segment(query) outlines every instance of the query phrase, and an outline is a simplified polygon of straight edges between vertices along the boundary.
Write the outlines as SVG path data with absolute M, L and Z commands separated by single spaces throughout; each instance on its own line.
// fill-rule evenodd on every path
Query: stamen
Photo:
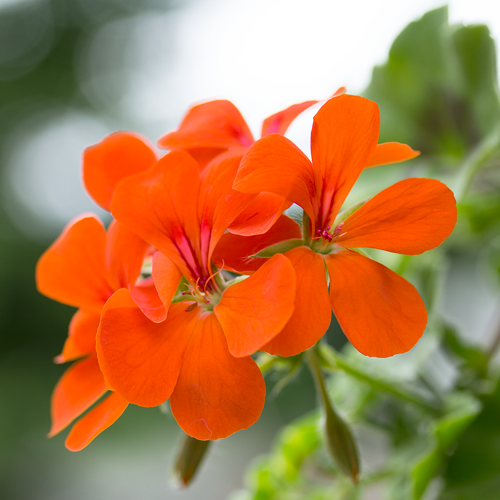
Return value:
M 224 266 L 224 262 L 222 259 L 222 267 L 215 273 L 210 276 L 207 280 L 204 286 L 204 292 L 206 295 L 206 289 L 211 279 L 212 279 L 222 271 Z
M 198 305 L 196 302 L 194 302 L 185 309 L 185 312 L 189 312 L 195 309 Z
M 335 237 L 339 235 L 342 230 L 343 226 L 344 226 L 344 222 L 340 222 L 335 229 L 333 234 Z

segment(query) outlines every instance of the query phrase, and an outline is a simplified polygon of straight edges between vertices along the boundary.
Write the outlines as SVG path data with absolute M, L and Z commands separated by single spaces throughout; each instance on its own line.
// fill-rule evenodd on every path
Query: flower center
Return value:
M 188 312 L 193 310 L 198 306 L 202 307 L 203 311 L 213 311 L 213 308 L 220 302 L 221 295 L 216 286 L 211 286 L 210 282 L 220 271 L 220 270 L 207 278 L 197 278 L 195 285 L 187 284 L 186 285 L 188 289 L 182 292 L 183 297 L 184 296 L 190 295 L 194 301 L 189 304 L 185 311 Z M 187 301 L 191 301 L 190 297 Z
M 331 227 L 329 225 L 323 229 L 317 229 L 311 243 L 311 249 L 316 252 L 322 254 L 328 254 L 332 253 L 339 248 L 339 245 L 335 243 L 335 241 L 341 233 L 344 222 L 340 222 L 333 231 L 334 232 L 330 231 Z

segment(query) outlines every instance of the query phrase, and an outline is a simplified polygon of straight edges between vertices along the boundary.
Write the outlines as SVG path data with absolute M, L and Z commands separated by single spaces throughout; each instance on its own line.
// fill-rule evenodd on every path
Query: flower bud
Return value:
M 212 441 L 200 441 L 188 435 L 185 435 L 176 459 L 173 471 L 173 480 L 178 487 L 187 487 L 191 482 L 196 474 L 208 448 L 211 442 Z
M 341 470 L 352 479 L 355 484 L 359 479 L 359 461 L 356 444 L 351 430 L 345 421 L 330 407 L 325 409 L 325 419 L 324 426 L 328 450 Z

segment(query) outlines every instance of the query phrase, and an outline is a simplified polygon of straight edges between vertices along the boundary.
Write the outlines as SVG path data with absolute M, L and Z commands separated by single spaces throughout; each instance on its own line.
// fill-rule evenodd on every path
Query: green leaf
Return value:
M 489 28 L 484 25 L 476 25 L 472 26 L 461 26 L 452 32 L 452 42 L 455 49 L 463 78 L 464 92 L 472 107 L 472 114 L 475 119 L 479 136 L 485 136 L 500 122 L 500 102 L 498 98 L 497 81 L 496 54 L 495 43 L 490 34 Z M 471 137 L 472 142 L 479 139 Z
M 461 436 L 457 443 L 457 447 L 447 464 L 444 476 L 446 485 L 440 500 L 495 500 L 499 499 L 500 480 L 500 381 L 498 381 L 493 392 L 483 398 L 483 410 Z
M 500 106 L 497 89 L 495 48 L 486 26 L 449 26 L 447 6 L 426 13 L 421 19 L 409 24 L 393 42 L 386 65 L 374 67 L 371 83 L 363 94 L 378 103 L 381 109 L 381 142 L 396 141 L 406 143 L 421 151 L 424 158 L 428 155 L 444 155 L 448 157 L 443 164 L 448 165 L 453 158 L 457 160 L 464 156 L 490 132 L 500 121 Z
M 472 398 L 465 398 L 461 401 L 462 407 L 458 410 L 445 416 L 436 423 L 433 432 L 434 438 L 434 442 L 430 449 L 418 462 L 413 468 L 412 475 L 414 481 L 413 486 L 413 493 L 415 500 L 421 499 L 426 490 L 428 485 L 438 472 L 440 468 L 444 465 L 447 453 L 456 442 L 461 435 L 471 424 L 478 414 L 480 410 L 480 406 L 476 400 Z
M 446 348 L 460 358 L 481 377 L 486 377 L 487 373 L 489 360 L 487 355 L 478 348 L 465 345 L 454 328 L 450 325 L 446 325 L 443 330 L 443 341 L 445 348 Z

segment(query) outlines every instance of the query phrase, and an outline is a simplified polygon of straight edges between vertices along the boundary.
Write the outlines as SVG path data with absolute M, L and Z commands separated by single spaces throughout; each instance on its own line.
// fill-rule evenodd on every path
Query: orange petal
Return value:
M 198 165 L 186 152 L 174 151 L 164 156 L 146 172 L 124 179 L 117 188 L 113 199 L 112 210 L 114 217 L 143 239 L 171 258 L 187 278 L 191 272 L 186 265 L 196 268 L 199 256 L 188 254 L 192 251 L 187 247 L 189 241 L 194 249 L 199 249 L 199 230 L 198 201 L 200 184 L 199 179 L 200 175 Z
M 94 403 L 106 392 L 106 387 L 104 379 L 99 367 L 96 356 L 92 356 L 74 364 L 66 371 L 58 382 L 53 392 L 51 400 L 51 408 L 52 426 L 48 437 L 54 436 L 62 430 Z
M 314 222 L 315 219 L 315 208 L 312 203 L 316 196 L 313 166 L 307 157 L 290 141 L 285 137 L 275 134 L 271 134 L 257 141 L 249 149 L 243 158 L 233 187 L 239 191 L 258 194 L 267 191 L 275 194 L 300 205 Z
M 255 362 L 249 357 L 235 358 L 229 353 L 226 340 L 219 323 L 213 314 L 204 314 L 199 319 L 186 352 L 177 384 L 170 400 L 171 410 L 178 423 L 187 434 L 199 440 L 212 440 L 224 438 L 239 430 L 249 428 L 260 416 L 265 401 L 265 384 L 261 373 Z
M 384 143 L 377 145 L 365 168 L 371 168 L 376 166 L 400 162 L 412 159 L 420 155 L 420 152 L 414 150 L 409 146 L 405 144 L 394 142 Z
M 106 301 L 114 291 L 108 281 L 108 274 L 105 262 L 106 233 L 100 221 L 93 214 L 85 214 L 80 217 L 72 220 L 59 237 L 39 259 L 36 271 L 36 279 L 38 290 L 43 294 L 51 298 L 70 305 L 99 312 Z
M 330 277 L 330 296 L 332 308 L 342 329 L 354 347 L 367 356 L 386 357 L 409 351 L 417 342 L 422 335 L 427 323 L 427 314 L 423 301 L 415 288 L 408 281 L 384 266 L 355 252 L 343 251 L 337 254 L 326 256 L 326 262 Z
M 233 150 L 217 156 L 201 173 L 201 184 L 199 205 L 202 211 L 201 218 L 201 254 L 205 260 L 204 264 L 208 270 L 211 253 L 227 228 L 256 197 L 252 194 L 245 194 L 235 191 L 232 187 L 242 156 L 241 150 Z
M 167 319 L 161 323 L 155 323 L 148 320 L 131 299 L 128 290 L 122 289 L 115 293 L 107 303 L 103 311 L 97 338 L 97 349 L 100 365 L 109 387 L 118 392 L 131 403 L 147 407 L 159 405 L 169 398 L 175 386 L 180 369 L 184 352 L 198 315 L 197 311 L 185 312 L 186 304 L 176 304 L 171 307 Z
M 453 193 L 441 182 L 431 179 L 412 179 L 400 181 L 379 193 L 346 219 L 337 242 L 342 245 L 351 248 L 360 247 L 375 248 L 410 255 L 419 254 L 437 246 L 453 231 L 457 218 L 456 202 Z
M 173 150 L 178 149 L 217 148 L 226 149 L 234 147 L 249 147 L 254 140 L 250 130 L 238 109 L 228 100 L 215 100 L 194 106 L 187 113 L 178 129 L 162 137 L 158 142 L 159 147 Z
M 168 309 L 179 285 L 182 275 L 171 259 L 160 252 L 156 252 L 153 257 L 153 268 L 152 275 L 156 289 L 158 290 L 158 294 L 165 308 Z
M 202 170 L 216 157 L 226 151 L 226 148 L 187 148 L 186 151 L 195 159 L 198 164 L 200 170 Z
M 147 169 L 156 161 L 156 153 L 147 140 L 136 134 L 129 132 L 119 132 L 110 135 L 96 145 L 86 149 L 83 156 L 83 179 L 86 189 L 94 200 L 105 209 L 109 211 L 114 190 L 119 181 L 126 177 Z
M 79 451 L 84 448 L 96 437 L 116 421 L 122 414 L 128 406 L 128 402 L 116 393 L 112 393 L 78 421 L 72 428 L 65 442 L 67 448 L 71 451 Z
M 159 296 L 152 279 L 138 282 L 139 275 L 145 258 L 150 249 L 150 245 L 118 221 L 114 221 L 109 228 L 107 234 L 106 258 L 108 267 L 116 289 L 123 288 L 128 288 L 134 301 L 142 311 L 151 321 L 160 322 L 166 318 L 167 311 Z
M 311 347 L 324 335 L 330 324 L 331 314 L 325 265 L 323 257 L 306 247 L 299 247 L 289 251 L 284 254 L 292 263 L 296 276 L 296 294 L 294 311 L 290 319 L 282 331 L 268 343 L 260 349 L 266 352 L 282 356 L 289 356 L 296 355 Z
M 92 312 L 87 312 L 80 310 L 75 313 L 69 325 L 69 335 L 64 345 L 62 353 L 54 359 L 56 363 L 63 363 L 87 355 L 95 353 L 96 335 L 100 320 L 100 314 Z
M 145 255 L 148 248 L 150 245 L 121 223 L 117 221 L 113 221 L 109 227 L 107 233 L 106 256 L 106 262 L 110 275 L 114 289 L 125 288 L 135 283 L 140 273 Z
M 129 286 L 129 291 L 132 299 L 145 315 L 147 318 L 156 323 L 164 321 L 167 316 L 167 309 L 160 297 L 152 278 L 143 281 L 136 285 Z
M 243 236 L 250 236 L 264 234 L 274 225 L 281 215 L 283 211 L 290 207 L 291 203 L 280 196 L 275 195 L 271 193 L 266 192 L 258 194 L 256 198 L 249 204 L 233 222 L 228 229 L 231 233 Z
M 268 259 L 250 257 L 266 247 L 285 240 L 302 238 L 301 230 L 299 225 L 289 217 L 282 215 L 267 233 L 247 237 L 229 233 L 225 233 L 219 242 L 212 257 L 217 267 L 242 274 L 251 274 L 261 267 Z
M 292 315 L 295 301 L 295 273 L 289 260 L 281 254 L 277 254 L 267 261 L 257 272 L 247 279 L 231 286 L 225 290 L 218 305 L 214 307 L 214 311 L 221 325 L 227 340 L 229 350 L 232 355 L 238 357 L 247 356 L 259 349 L 281 331 Z
M 374 152 L 378 140 L 380 119 L 377 104 L 362 97 L 347 95 L 342 95 L 331 99 L 318 111 L 314 118 L 311 140 L 311 148 L 315 179 L 316 191 L 321 198 L 317 200 L 320 208 L 317 221 L 318 229 L 324 229 L 331 225 L 352 187 Z
M 265 119 L 262 125 L 262 129 L 261 136 L 263 137 L 266 135 L 273 133 L 284 135 L 290 125 L 298 115 L 319 101 L 310 100 L 312 101 L 307 101 L 293 105 L 277 113 L 272 115 Z

